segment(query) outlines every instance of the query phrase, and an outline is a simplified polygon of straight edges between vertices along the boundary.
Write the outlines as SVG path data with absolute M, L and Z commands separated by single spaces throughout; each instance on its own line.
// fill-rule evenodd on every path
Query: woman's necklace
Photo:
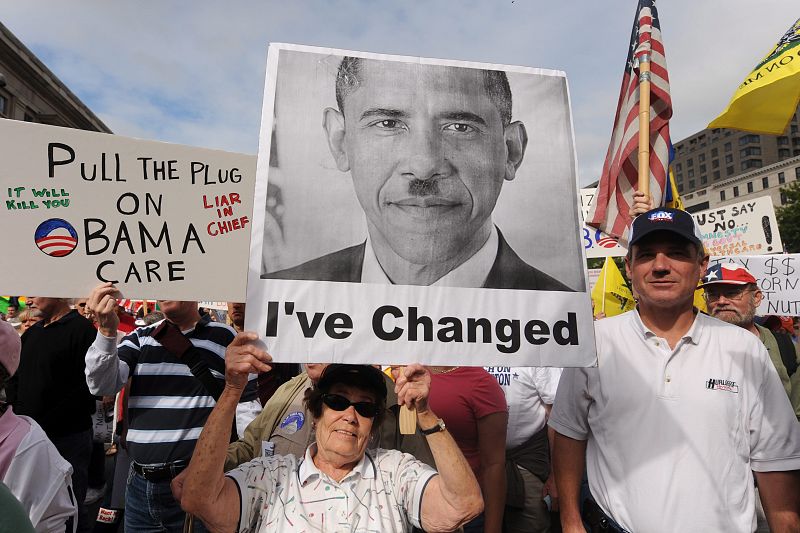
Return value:
M 430 369 L 434 374 L 446 374 L 458 369 L 459 368 L 461 367 L 456 366 L 452 367 L 442 366 L 431 366 Z

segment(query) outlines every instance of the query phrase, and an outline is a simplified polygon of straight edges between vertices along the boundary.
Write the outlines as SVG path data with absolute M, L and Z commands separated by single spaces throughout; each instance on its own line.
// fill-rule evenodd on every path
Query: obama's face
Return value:
M 504 125 L 499 109 L 487 93 L 484 70 L 361 59 L 359 63 L 356 85 L 348 90 L 341 111 L 331 108 L 325 109 L 324 124 L 330 148 L 339 170 L 351 173 L 357 197 L 366 215 L 370 238 L 378 244 L 386 245 L 409 263 L 423 265 L 447 261 L 484 242 L 491 230 L 491 216 L 504 181 L 513 179 L 523 157 L 527 140 L 524 126 L 518 122 Z

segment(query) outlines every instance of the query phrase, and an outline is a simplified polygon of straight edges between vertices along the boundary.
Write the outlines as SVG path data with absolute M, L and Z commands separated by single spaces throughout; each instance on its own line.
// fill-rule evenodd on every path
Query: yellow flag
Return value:
M 677 189 L 675 178 L 671 167 L 670 166 L 668 184 L 669 186 L 665 195 L 665 207 L 681 210 L 685 210 L 685 207 Z
M 635 305 L 633 296 L 622 275 L 612 258 L 607 257 L 602 268 L 597 282 L 592 291 L 593 310 L 596 317 L 600 313 L 604 313 L 606 317 L 614 316 L 630 310 L 634 309 Z
M 704 295 L 704 290 L 700 288 L 697 288 L 694 294 L 694 304 L 693 302 L 694 307 L 707 314 L 708 314 L 707 304 Z
M 749 74 L 734 94 L 727 108 L 709 124 L 708 128 L 732 128 L 760 133 L 779 135 L 785 130 L 800 101 L 800 26 L 799 18 L 781 38 L 769 53 Z

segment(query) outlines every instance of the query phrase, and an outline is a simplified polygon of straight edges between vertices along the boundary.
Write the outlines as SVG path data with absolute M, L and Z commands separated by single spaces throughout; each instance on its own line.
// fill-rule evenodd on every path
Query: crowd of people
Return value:
M 541 532 L 754 531 L 762 519 L 775 532 L 800 531 L 800 378 L 796 320 L 764 319 L 755 315 L 763 296 L 755 279 L 744 267 L 710 264 L 691 215 L 659 207 L 634 219 L 625 267 L 637 300 L 637 310 L 596 322 L 597 367 L 583 368 L 372 366 L 367 365 L 274 363 L 252 332 L 244 331 L 245 304 L 229 303 L 226 324 L 198 307 L 198 302 L 159 301 L 158 310 L 137 318 L 119 306 L 120 291 L 110 283 L 99 284 L 84 300 L 30 297 L 24 310 L 10 305 L 0 328 L 0 531 L 152 531 L 390 531 Z M 101 510 L 91 504 L 97 459 L 114 461 L 124 476 L 107 476 Z M 116 422 L 112 442 L 98 444 L 93 415 L 110 405 Z M 708 316 L 692 306 L 699 281 L 705 292 Z M 414 432 L 400 429 L 407 409 L 417 415 Z

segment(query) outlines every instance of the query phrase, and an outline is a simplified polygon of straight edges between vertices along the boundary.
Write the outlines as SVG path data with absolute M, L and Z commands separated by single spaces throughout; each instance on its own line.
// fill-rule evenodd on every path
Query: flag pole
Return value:
M 639 70 L 640 74 L 639 93 L 639 126 L 638 149 L 638 191 L 649 195 L 650 175 L 650 79 L 650 58 L 649 54 L 643 54 L 639 59 Z

